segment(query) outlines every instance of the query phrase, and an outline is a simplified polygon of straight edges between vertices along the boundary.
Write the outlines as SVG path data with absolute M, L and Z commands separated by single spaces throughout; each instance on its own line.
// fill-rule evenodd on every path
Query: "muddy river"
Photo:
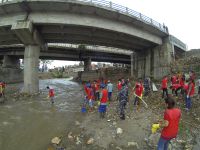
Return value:
M 82 95 L 81 85 L 66 79 L 54 79 L 52 80 L 40 80 L 40 89 L 42 94 L 33 98 L 28 98 L 23 100 L 17 101 L 7 99 L 6 104 L 0 105 L 0 150 L 43 150 L 47 149 L 48 145 L 53 137 L 61 135 L 65 130 L 70 128 L 74 126 L 74 122 L 81 119 L 80 113 L 80 103 Z M 55 89 L 55 104 L 51 105 L 50 100 L 46 99 L 48 91 L 45 89 L 47 85 Z M 17 84 L 18 87 L 22 87 L 22 84 Z

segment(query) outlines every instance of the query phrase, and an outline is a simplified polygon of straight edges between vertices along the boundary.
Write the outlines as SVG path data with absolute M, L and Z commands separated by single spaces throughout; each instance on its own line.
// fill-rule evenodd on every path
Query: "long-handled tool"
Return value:
M 134 93 L 134 95 L 140 99 L 145 105 L 146 108 L 148 108 L 148 106 L 146 102 L 141 98 L 143 97 L 140 97 Z

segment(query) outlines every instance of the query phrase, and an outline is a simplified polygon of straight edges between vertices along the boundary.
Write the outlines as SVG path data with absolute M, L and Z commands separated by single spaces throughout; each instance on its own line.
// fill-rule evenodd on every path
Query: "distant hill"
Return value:
M 200 57 L 200 49 L 192 49 L 188 51 L 187 50 L 186 55 L 188 57 L 192 56 L 199 57 Z

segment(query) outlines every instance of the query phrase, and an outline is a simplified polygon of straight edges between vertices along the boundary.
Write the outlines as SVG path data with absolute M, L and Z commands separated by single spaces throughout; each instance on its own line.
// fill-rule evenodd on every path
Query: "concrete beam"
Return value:
M 45 49 L 46 47 L 42 38 L 40 34 L 33 26 L 32 22 L 30 21 L 17 21 L 17 22 L 13 24 L 11 30 L 15 32 L 18 37 L 22 42 L 25 45 L 37 45 L 41 46 L 42 49 Z
M 72 25 L 82 26 L 89 27 L 97 28 L 115 32 L 122 33 L 136 37 L 142 39 L 144 39 L 153 43 L 160 45 L 162 44 L 162 38 L 158 36 L 154 35 L 147 31 L 137 28 L 132 25 L 118 21 L 108 19 L 100 17 L 93 15 L 94 16 L 88 15 L 73 14 L 67 13 L 58 13 L 52 12 L 54 13 L 49 12 L 48 14 L 46 13 L 32 13 L 29 15 L 29 19 L 34 21 L 34 23 L 41 24 L 55 24 Z
M 89 57 L 85 59 L 84 62 L 84 71 L 90 71 L 91 69 L 91 58 Z
M 31 94 L 38 93 L 39 91 L 39 87 L 38 70 L 39 64 L 40 46 L 30 45 L 25 47 L 24 60 L 24 92 L 27 93 Z

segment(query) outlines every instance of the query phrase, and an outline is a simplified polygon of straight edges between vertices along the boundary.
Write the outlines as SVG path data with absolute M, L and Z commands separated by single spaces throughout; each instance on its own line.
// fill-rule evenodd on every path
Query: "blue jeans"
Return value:
M 158 144 L 157 150 L 167 150 L 168 148 L 168 147 L 170 140 L 165 140 L 164 138 L 160 137 Z
M 108 92 L 108 99 L 111 100 L 112 94 L 112 92 Z
M 190 109 L 192 104 L 191 99 L 191 97 L 187 97 L 189 98 L 186 97 L 186 107 L 188 110 Z

